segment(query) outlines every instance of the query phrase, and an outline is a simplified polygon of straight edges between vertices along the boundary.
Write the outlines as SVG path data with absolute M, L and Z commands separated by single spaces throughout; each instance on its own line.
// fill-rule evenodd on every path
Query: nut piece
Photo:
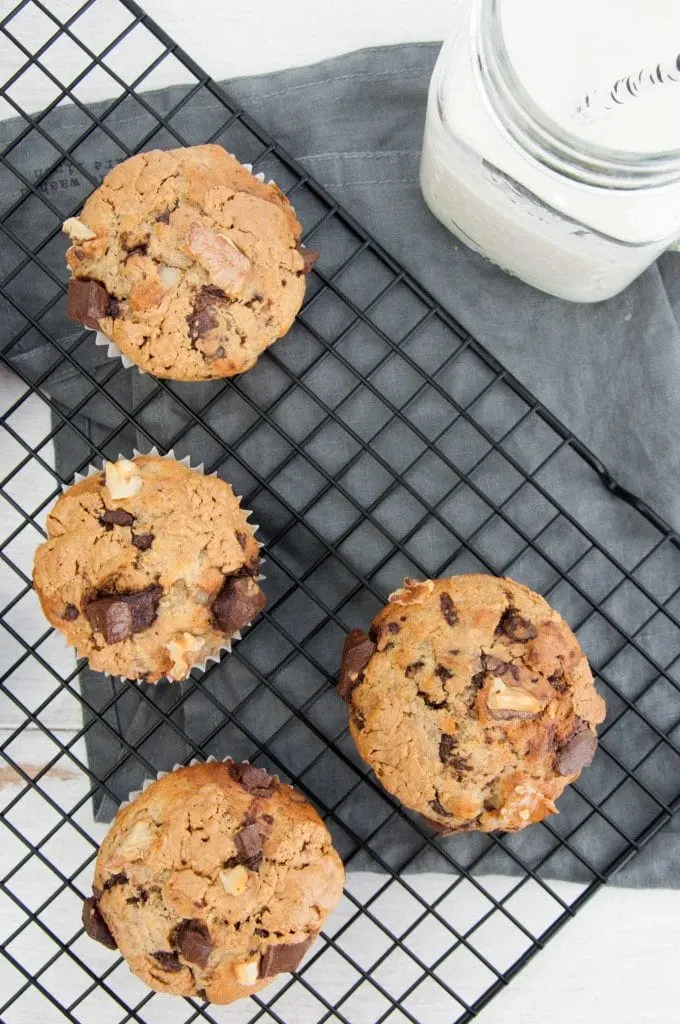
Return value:
M 247 886 L 248 876 L 248 872 L 244 865 L 240 864 L 228 870 L 220 872 L 220 880 L 226 892 L 230 895 L 237 896 L 242 894 L 245 890 Z
M 396 590 L 388 595 L 388 602 L 393 603 L 412 603 L 421 604 L 425 602 L 434 589 L 435 583 L 431 580 L 425 580 L 421 581 L 410 577 L 404 579 L 403 587 Z
M 235 967 L 235 974 L 237 982 L 241 985 L 247 987 L 252 986 L 257 983 L 259 976 L 259 957 L 255 957 L 249 961 L 240 964 Z
M 490 686 L 487 698 L 487 704 L 492 717 L 497 719 L 530 718 L 542 711 L 543 704 L 532 695 L 519 687 L 508 686 L 500 677 L 493 677 L 490 682 Z
M 62 231 L 68 235 L 72 242 L 83 242 L 93 240 L 97 234 L 75 217 L 70 217 L 62 224 Z
M 167 288 L 174 286 L 178 281 L 181 275 L 180 269 L 162 264 L 158 268 L 158 276 L 162 284 Z
M 186 631 L 176 639 L 170 641 L 165 645 L 172 662 L 172 666 L 169 674 L 174 679 L 182 679 L 186 677 L 195 659 L 194 655 L 203 647 L 203 641 Z
M 133 861 L 141 859 L 148 849 L 154 838 L 152 830 L 149 823 L 145 821 L 139 821 L 134 824 L 116 850 L 115 855 L 115 860 Z
M 187 243 L 189 251 L 196 261 L 207 271 L 211 284 L 231 296 L 238 296 L 242 290 L 250 269 L 250 262 L 230 239 L 199 223 L 192 223 L 189 229 Z
M 126 459 L 120 459 L 115 463 L 105 462 L 105 475 L 106 487 L 112 499 L 120 499 L 134 496 L 141 490 L 143 483 L 142 479 L 134 462 Z

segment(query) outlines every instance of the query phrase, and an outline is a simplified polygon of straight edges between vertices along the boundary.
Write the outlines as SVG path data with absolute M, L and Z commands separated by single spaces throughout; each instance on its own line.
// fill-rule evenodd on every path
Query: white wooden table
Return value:
M 680 973 L 674 965 L 680 945 L 680 891 L 635 891 L 610 888 L 597 896 L 478 1018 L 486 1024 L 612 1024 L 669 1024 L 680 1019 Z M 442 38 L 456 6 L 449 0 L 297 0 L 289 4 L 276 0 L 247 4 L 209 0 L 143 0 L 142 6 L 216 79 L 294 66 L 369 45 Z M 30 775 L 52 758 L 56 748 L 35 728 L 26 729 L 11 751 Z M 69 806 L 85 792 L 86 779 L 64 760 L 50 772 L 44 785 L 61 806 Z M 62 742 L 69 742 L 82 724 L 78 703 L 66 694 L 54 700 L 43 718 Z M 43 806 L 25 799 L 12 815 L 13 824 L 33 837 L 41 835 Z M 42 701 L 46 684 L 36 666 L 28 666 L 21 683 L 21 698 L 30 708 Z M 29 436 L 41 437 L 47 430 L 46 409 L 27 405 L 21 429 Z M 5 739 L 24 719 L 8 701 L 0 699 L 0 739 Z M 23 389 L 7 372 L 0 375 L 0 410 L 4 410 Z M 0 761 L 0 788 L 4 802 L 22 789 L 14 772 Z M 43 1010 L 26 1005 L 12 1020 L 24 1024 L 49 1024 Z M 0 562 L 0 600 L 3 606 L 15 590 L 11 572 Z M 65 836 L 59 854 L 62 864 L 82 858 L 81 847 Z M 0 840 L 0 873 L 16 859 L 15 840 Z M 0 464 L 6 466 L 15 456 L 14 443 L 4 431 L 0 435 Z M 78 817 L 92 835 L 101 835 L 104 829 L 92 821 L 88 803 Z M 10 929 L 16 917 L 9 903 L 2 903 L 2 935 Z M 79 5 L 73 0 L 54 0 L 54 12 L 67 15 Z M 38 83 L 24 100 L 28 109 L 42 106 Z M 31 563 L 30 541 L 15 555 L 25 567 Z M 29 603 L 24 626 L 30 633 L 38 609 Z M 17 500 L 30 504 L 31 484 L 27 479 Z M 358 895 L 371 882 L 357 876 L 351 885 Z M 0 534 L 4 536 L 11 524 L 0 508 Z M 92 88 L 88 100 L 106 98 L 105 88 Z M 425 1024 L 445 1024 L 445 1018 L 433 1011 Z M 153 82 L 157 87 L 179 80 L 170 74 Z M 104 1008 L 98 1016 L 95 1004 L 93 1017 L 101 1024 L 110 1019 Z M 0 16 L 11 10 L 13 0 L 0 0 Z M 41 873 L 34 880 L 36 906 L 40 901 Z M 6 78 L 0 55 L 0 81 Z M 109 962 L 108 954 L 102 953 L 102 968 Z M 235 1010 L 225 1021 L 240 1019 Z M 75 750 L 84 759 L 81 743 Z M 8 114 L 0 105 L 0 117 Z

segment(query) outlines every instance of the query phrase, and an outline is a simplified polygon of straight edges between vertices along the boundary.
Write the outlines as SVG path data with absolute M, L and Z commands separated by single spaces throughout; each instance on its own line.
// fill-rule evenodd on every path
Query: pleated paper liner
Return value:
M 194 669 L 204 672 L 209 665 L 219 662 L 224 654 L 231 653 L 233 643 L 242 638 L 240 629 L 230 636 L 210 655 L 194 662 L 189 665 L 183 678 L 187 678 Z M 185 466 L 193 472 L 206 476 L 203 462 L 193 467 L 189 456 L 176 458 L 172 449 L 162 456 L 154 445 L 148 452 L 143 452 L 133 448 L 133 459 L 139 456 L 153 456 L 177 462 Z M 71 483 L 62 485 L 62 492 L 66 491 L 73 485 L 83 480 L 102 473 L 103 469 L 92 463 L 84 473 L 76 473 Z M 154 685 L 158 682 L 167 681 L 172 683 L 183 681 L 166 675 L 153 683 L 142 678 L 112 677 L 119 678 L 121 682 L 133 682 L 139 685 Z M 254 537 L 259 528 L 258 524 L 246 523 Z M 246 519 L 252 515 L 252 510 L 241 509 Z M 261 574 L 254 578 L 259 582 L 265 579 L 265 575 Z M 236 501 L 240 504 L 243 496 L 234 495 Z M 128 458 L 120 453 L 116 461 Z M 73 645 L 66 645 L 71 647 L 78 658 L 78 653 Z M 111 673 L 101 672 L 105 676 L 112 678 Z M 249 628 L 252 623 L 250 622 L 241 628 Z M 259 549 L 263 546 L 261 542 L 257 541 Z M 217 476 L 215 471 L 207 476 Z
M 132 803 L 155 782 L 176 771 L 187 767 L 191 768 L 197 765 L 207 763 L 233 763 L 234 759 L 228 755 L 222 758 L 218 758 L 211 754 L 203 760 L 196 758 L 191 759 L 188 765 L 176 763 L 170 770 L 162 770 L 157 773 L 155 779 L 149 778 L 145 779 L 141 789 L 130 792 L 126 800 L 122 801 L 118 809 L 120 811 Z M 279 784 L 281 780 L 278 776 L 268 772 Z M 249 764 L 248 759 L 238 762 L 242 764 Z

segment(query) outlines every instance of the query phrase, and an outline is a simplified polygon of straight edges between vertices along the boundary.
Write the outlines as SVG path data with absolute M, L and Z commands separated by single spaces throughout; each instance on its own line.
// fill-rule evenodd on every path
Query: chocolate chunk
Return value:
M 159 950 L 151 954 L 154 958 L 165 971 L 175 973 L 181 970 L 181 965 L 179 961 L 179 956 L 177 951 L 169 951 Z
M 435 798 L 429 801 L 429 806 L 437 813 L 445 817 L 452 817 L 453 815 L 444 808 L 441 803 L 437 794 Z
M 155 536 L 151 533 L 144 534 L 132 534 L 132 544 L 141 551 L 146 551 L 151 547 Z
M 500 677 L 509 674 L 517 681 L 519 680 L 519 666 L 502 660 L 492 655 L 482 654 L 481 658 L 484 671 Z
M 448 625 L 452 627 L 456 625 L 458 620 L 457 612 L 451 597 L 446 593 L 442 593 L 440 596 L 440 607 L 443 616 Z
M 258 556 L 256 556 L 245 563 L 237 570 L 230 575 L 235 578 L 252 576 L 251 577 L 259 576 L 260 564 L 260 560 Z
M 460 773 L 472 770 L 469 759 L 453 753 L 454 749 L 458 747 L 458 743 L 454 736 L 446 734 L 442 734 L 439 746 L 439 757 L 442 762 L 456 771 Z
M 591 730 L 585 722 L 581 721 L 574 732 L 564 745 L 559 749 L 555 764 L 555 769 L 559 774 L 566 776 L 575 774 L 592 762 L 598 743 L 597 735 Z
M 281 973 L 295 971 L 299 965 L 307 951 L 314 941 L 315 935 L 296 943 L 278 944 L 269 946 L 261 958 L 259 972 L 260 979 L 272 977 Z
M 503 613 L 495 631 L 495 635 L 504 635 L 510 639 L 520 642 L 525 642 L 535 638 L 538 634 L 536 627 L 527 619 L 519 615 L 516 609 L 509 607 Z
M 352 708 L 350 711 L 350 715 L 353 723 L 359 731 L 363 730 L 365 727 L 365 719 L 363 714 L 359 710 Z
M 242 549 L 245 551 L 247 543 L 247 534 L 240 531 L 236 531 L 235 535 L 238 542 Z
M 424 667 L 424 661 L 417 661 L 408 665 L 405 670 L 405 676 L 410 679 L 414 677 L 420 669 Z
M 210 307 L 200 309 L 196 309 L 186 318 L 189 329 L 189 336 L 192 341 L 196 341 L 218 326 L 218 321 Z
M 172 207 L 165 210 L 158 214 L 155 219 L 157 223 L 161 223 L 168 224 L 172 213 L 180 205 L 178 200 Z
M 306 274 L 310 273 L 313 268 L 318 261 L 321 255 L 319 251 L 314 249 L 308 248 L 303 245 L 298 246 L 298 250 L 303 259 L 303 272 Z
M 212 948 L 209 931 L 205 924 L 195 919 L 189 919 L 182 922 L 174 932 L 173 941 L 183 959 L 189 963 L 195 963 L 206 967 Z
M 255 796 L 267 798 L 271 796 L 277 785 L 277 780 L 265 770 L 244 762 L 229 765 L 232 776 L 246 791 Z
M 561 670 L 548 677 L 548 680 L 552 687 L 559 693 L 565 693 L 568 689 L 568 685 Z
M 79 613 L 77 607 L 69 602 L 65 607 L 64 611 L 62 614 L 62 618 L 67 621 L 73 621 L 79 617 Z
M 444 824 L 436 820 L 429 818 L 421 814 L 419 816 L 422 821 L 434 831 L 441 835 L 447 836 L 448 835 L 452 835 L 459 831 L 459 829 Z
M 127 884 L 128 880 L 128 876 L 124 873 L 120 872 L 109 877 L 105 882 L 102 890 L 107 891 L 116 886 L 119 885 Z
M 349 632 L 345 639 L 337 688 L 338 693 L 341 698 L 349 702 L 353 691 L 359 683 L 361 674 L 365 668 L 376 649 L 376 645 L 362 629 L 355 629 Z
M 457 745 L 457 740 L 452 736 L 448 734 L 442 734 L 440 739 L 439 750 L 439 758 L 445 764 L 448 760 L 452 751 Z
M 452 678 L 453 673 L 444 666 L 439 663 L 435 668 L 434 673 L 442 682 L 446 681 Z
M 105 288 L 100 283 L 90 280 L 70 279 L 68 287 L 67 314 L 70 319 L 77 321 L 94 330 L 98 330 L 100 320 L 107 315 L 109 307 L 109 295 Z
M 389 622 L 386 627 L 387 631 L 393 634 L 397 634 L 400 630 L 400 626 L 394 622 Z
M 222 588 L 213 602 L 212 609 L 213 618 L 218 628 L 230 637 L 253 620 L 266 604 L 266 597 L 252 577 L 231 576 L 226 578 Z
M 236 835 L 234 840 L 239 854 L 240 863 L 244 864 L 252 870 L 257 870 L 261 864 L 262 858 L 262 839 L 257 823 L 251 823 L 242 828 Z
M 428 707 L 435 710 L 440 710 L 446 707 L 447 703 L 446 700 L 436 701 L 425 691 L 418 689 L 417 692 L 417 696 L 421 698 Z
M 103 917 L 100 912 L 94 897 L 89 897 L 83 902 L 82 918 L 82 922 L 86 932 L 91 938 L 110 949 L 116 949 L 117 945 Z
M 213 308 L 216 302 L 225 301 L 227 297 L 224 292 L 213 286 L 207 285 L 201 287 L 196 294 L 194 299 L 193 310 L 186 318 L 189 329 L 189 336 L 192 341 L 196 341 L 218 326 L 218 321 Z
M 135 520 L 135 516 L 123 509 L 116 509 L 112 510 L 106 509 L 99 519 L 99 521 L 102 525 L 111 526 L 115 525 L 122 526 L 131 526 Z
M 255 934 L 259 937 L 265 938 L 269 936 L 270 932 L 263 928 L 255 928 Z
M 155 585 L 136 593 L 95 598 L 87 603 L 83 610 L 94 631 L 102 633 L 107 644 L 117 643 L 149 627 L 156 618 L 158 604 L 162 594 L 162 587 Z

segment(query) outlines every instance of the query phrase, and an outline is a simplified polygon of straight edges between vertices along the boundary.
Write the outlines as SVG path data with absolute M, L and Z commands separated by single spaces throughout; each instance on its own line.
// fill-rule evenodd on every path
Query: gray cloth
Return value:
M 417 179 L 427 86 L 439 45 L 426 44 L 368 50 L 306 68 L 226 83 L 226 91 L 256 117 L 449 311 L 604 461 L 617 481 L 642 496 L 675 526 L 680 525 L 680 493 L 677 486 L 680 421 L 676 399 L 680 386 L 680 256 L 666 256 L 620 297 L 594 306 L 576 306 L 547 297 L 500 272 L 456 241 L 425 209 Z M 607 805 L 611 828 L 596 814 L 573 837 L 572 850 L 556 850 L 553 831 L 540 827 L 498 842 L 474 834 L 441 841 L 452 861 L 422 848 L 421 836 L 395 816 L 370 841 L 376 859 L 357 849 L 352 834 L 368 838 L 389 809 L 373 787 L 357 780 L 346 761 L 323 749 L 323 737 L 335 738 L 349 763 L 357 758 L 343 729 L 345 712 L 329 689 L 305 709 L 315 731 L 288 719 L 335 671 L 342 632 L 337 626 L 305 644 L 312 660 L 292 656 L 263 683 L 287 651 L 267 621 L 247 637 L 206 681 L 143 690 L 130 686 L 106 712 L 111 730 L 94 723 L 87 735 L 91 771 L 109 779 L 96 798 L 99 817 L 110 818 L 117 802 L 146 775 L 199 752 L 255 757 L 260 743 L 336 815 L 329 824 L 351 866 L 450 870 L 489 849 L 478 871 L 518 871 L 514 851 L 544 876 L 587 881 L 614 861 L 625 845 L 615 825 L 636 833 L 654 821 L 658 810 L 644 791 L 627 782 Z M 659 536 L 568 450 L 542 474 L 542 484 L 627 567 L 635 566 Z M 233 443 L 255 418 L 248 398 L 267 407 L 281 391 L 281 370 L 265 357 L 227 402 L 217 402 L 205 415 L 213 434 L 192 428 L 180 451 L 214 466 L 223 455 L 218 442 Z M 171 394 L 200 409 L 218 386 L 178 386 L 155 397 L 107 448 L 107 454 L 149 447 L 149 435 L 165 445 L 187 418 Z M 614 877 L 626 885 L 677 885 L 680 874 L 677 818 Z M 291 586 L 285 565 L 299 575 L 319 556 L 318 538 L 293 531 L 273 549 L 265 570 L 271 603 Z M 289 515 L 232 453 L 218 468 L 244 494 L 254 493 L 256 513 L 267 541 L 283 531 Z M 513 574 L 543 590 L 573 622 L 588 612 L 580 595 L 526 559 Z M 174 123 L 191 143 L 208 139 L 225 118 L 214 98 L 204 91 L 198 104 L 188 105 Z M 451 551 L 450 571 L 504 566 L 513 545 L 500 531 L 478 538 L 478 560 Z M 462 403 L 482 389 L 486 368 L 467 355 L 437 379 Z M 656 737 L 629 714 L 605 743 L 624 766 L 632 763 L 631 746 L 642 755 Z M 312 508 L 308 522 L 331 541 L 347 527 L 352 510 L 345 497 L 331 489 L 331 501 Z M 599 614 L 579 634 L 595 667 L 608 664 L 621 642 Z M 677 797 L 678 759 L 662 750 L 644 768 L 644 783 L 669 802 Z M 265 475 L 291 452 L 270 430 L 238 452 Z M 407 548 L 419 567 L 439 566 L 447 542 L 432 518 Z M 120 412 L 101 403 L 78 410 L 74 423 L 97 445 L 121 419 Z M 629 648 L 609 670 L 620 691 L 634 700 L 650 667 Z M 368 506 L 384 487 L 384 465 L 359 461 L 344 486 Z M 12 362 L 33 380 L 51 365 L 53 351 L 32 333 L 12 353 Z M 642 647 L 665 665 L 678 655 L 680 634 L 653 621 L 638 634 Z M 587 558 L 575 573 L 588 593 L 604 597 L 621 577 L 611 562 Z M 56 367 L 43 386 L 70 413 L 82 398 L 83 383 L 72 367 Z M 532 420 L 533 430 L 507 444 L 521 465 L 537 465 L 556 442 Z M 580 781 L 585 799 L 602 800 L 622 774 L 604 754 Z M 335 406 L 349 390 L 341 369 L 328 363 L 305 379 L 311 390 Z M 408 530 L 414 495 L 397 488 L 392 505 L 378 506 L 374 514 L 396 537 Z M 341 565 L 329 558 L 318 581 L 311 574 L 311 592 L 332 608 L 348 587 Z M 153 387 L 151 379 L 132 371 L 118 374 L 111 388 L 123 409 L 136 408 Z M 666 546 L 662 560 L 650 561 L 645 584 L 663 598 L 674 592 L 680 565 Z M 275 413 L 299 441 L 319 422 L 300 390 L 292 410 L 279 405 Z M 650 615 L 624 587 L 607 604 L 611 616 L 632 631 Z M 278 489 L 295 508 L 311 486 L 309 469 L 293 458 Z M 410 479 L 431 502 L 451 486 L 446 465 L 431 463 Z M 304 371 L 308 338 L 300 325 L 273 351 L 285 365 Z M 102 709 L 122 687 L 84 670 L 80 685 L 91 708 Z M 462 490 L 463 499 L 447 513 L 464 537 L 484 518 L 471 491 Z M 315 434 L 311 449 L 318 464 L 333 473 L 342 444 L 330 428 Z M 648 715 L 668 731 L 680 716 L 678 693 L 666 684 Z M 316 615 L 311 597 L 296 595 L 278 619 L 293 636 L 306 634 L 296 624 Z M 381 287 L 379 267 L 361 265 L 338 283 L 371 298 Z M 56 435 L 58 468 L 65 478 L 88 452 L 81 439 Z M 411 369 L 386 371 L 374 383 L 399 406 L 407 399 Z M 584 818 L 587 802 L 568 792 L 551 829 L 562 835 Z M 472 410 L 499 437 L 513 396 L 495 388 L 496 404 Z M 400 470 L 410 442 L 396 429 L 374 446 L 384 461 Z M 407 299 L 395 291 L 379 324 L 400 337 L 410 314 Z M 144 127 L 142 112 L 121 107 L 106 122 L 134 142 Z M 440 398 L 434 393 L 424 398 L 416 420 L 422 432 L 436 434 L 441 428 Z M 382 541 L 370 530 L 344 553 L 363 572 Z M 526 494 L 518 516 L 533 536 L 547 512 L 539 493 Z M 342 610 L 345 626 L 364 624 L 380 602 L 370 593 Z M 120 154 L 100 151 L 101 139 L 79 147 L 79 158 L 97 174 Z M 370 370 L 377 338 L 363 337 L 343 348 L 352 363 Z M 84 360 L 99 380 L 112 369 L 101 348 L 79 345 L 74 361 Z M 61 107 L 49 127 L 68 145 L 83 115 Z M 451 336 L 430 337 L 411 357 L 422 366 L 451 349 Z M 499 501 L 511 490 L 508 464 L 495 464 L 483 487 Z M 342 315 L 327 304 L 308 317 L 330 339 L 342 328 Z M 372 582 L 385 595 L 410 564 L 396 558 Z M 546 534 L 545 549 L 559 563 L 569 548 L 568 524 L 560 521 L 561 536 Z M 343 248 L 331 225 L 312 233 L 309 243 L 328 253 Z M 366 398 L 351 424 L 364 437 L 378 428 Z M 324 211 L 300 193 L 295 204 L 307 229 Z M 470 436 L 449 456 L 458 466 L 480 454 Z M 169 111 L 183 91 L 171 89 L 152 95 L 155 109 Z M 245 138 L 227 142 L 244 161 L 259 151 Z M 285 171 L 273 156 L 261 166 L 285 187 Z M 68 348 L 80 337 L 73 325 L 59 324 L 59 338 Z M 607 692 L 610 713 L 623 711 L 622 700 Z M 9 331 L 22 325 L 18 313 L 6 309 Z M 139 752 L 144 764 L 119 743 L 118 732 Z M 29 170 L 41 162 L 35 152 L 22 155 Z M 90 188 L 76 178 L 68 199 Z

